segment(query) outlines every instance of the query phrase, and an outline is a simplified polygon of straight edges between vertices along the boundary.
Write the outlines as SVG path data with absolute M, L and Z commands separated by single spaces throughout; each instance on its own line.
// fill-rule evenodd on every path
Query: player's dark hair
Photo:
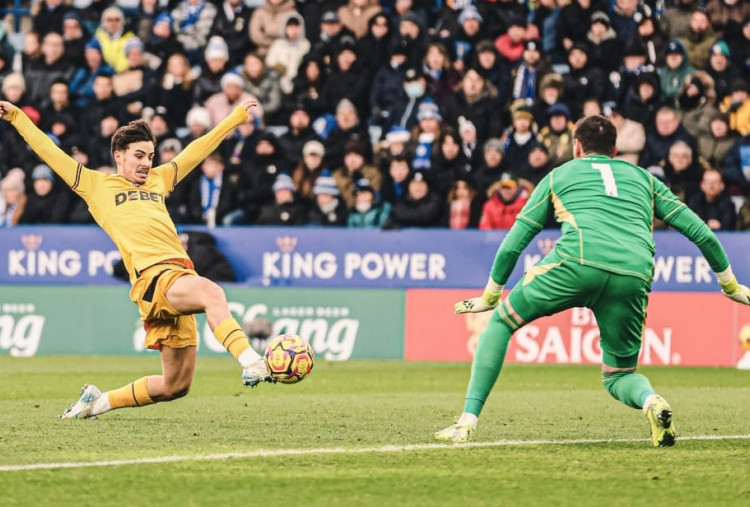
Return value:
M 156 141 L 148 123 L 144 120 L 135 120 L 122 127 L 118 128 L 112 137 L 111 142 L 111 151 L 114 158 L 115 151 L 125 151 L 130 144 L 145 141 L 151 141 L 155 145 Z
M 580 119 L 575 123 L 574 139 L 578 139 L 581 143 L 584 153 L 593 153 L 611 156 L 614 151 L 617 137 L 617 132 L 615 127 L 609 119 L 600 115 L 592 115 Z

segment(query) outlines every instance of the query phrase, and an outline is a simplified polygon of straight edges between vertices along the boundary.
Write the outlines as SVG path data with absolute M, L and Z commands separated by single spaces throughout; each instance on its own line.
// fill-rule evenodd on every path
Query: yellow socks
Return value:
M 219 324 L 213 331 L 214 335 L 219 342 L 239 361 L 243 368 L 247 367 L 250 363 L 261 357 L 251 348 L 247 337 L 242 330 L 238 322 L 233 318 L 228 318 Z
M 108 396 L 109 404 L 112 409 L 127 407 L 134 407 L 152 404 L 155 403 L 148 394 L 147 385 L 147 377 L 143 377 L 133 382 L 116 390 L 109 391 Z

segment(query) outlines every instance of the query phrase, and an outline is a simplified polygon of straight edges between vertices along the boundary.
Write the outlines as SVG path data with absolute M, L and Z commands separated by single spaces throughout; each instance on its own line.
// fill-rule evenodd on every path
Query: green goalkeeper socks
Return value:
M 483 406 L 501 371 L 508 345 L 513 331 L 502 319 L 495 309 L 486 328 L 480 337 L 472 365 L 471 376 L 466 396 L 464 411 L 479 416 Z
M 633 372 L 616 372 L 612 373 L 603 373 L 602 376 L 604 385 L 611 396 L 624 404 L 633 408 L 642 408 L 644 402 L 648 396 L 656 393 L 655 392 L 646 376 Z

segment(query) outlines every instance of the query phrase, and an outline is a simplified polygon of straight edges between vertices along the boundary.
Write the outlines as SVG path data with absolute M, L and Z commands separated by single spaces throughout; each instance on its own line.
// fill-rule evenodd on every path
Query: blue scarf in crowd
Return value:
M 187 5 L 187 15 L 185 19 L 181 22 L 180 27 L 182 29 L 195 25 L 198 21 L 201 13 L 205 5 L 205 1 L 201 1 L 198 5 Z

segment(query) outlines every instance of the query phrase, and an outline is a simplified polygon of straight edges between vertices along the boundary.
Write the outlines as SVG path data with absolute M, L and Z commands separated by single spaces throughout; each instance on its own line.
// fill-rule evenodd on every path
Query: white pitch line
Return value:
M 502 440 L 486 442 L 472 442 L 460 444 L 440 443 L 405 445 L 390 445 L 378 447 L 349 448 L 341 447 L 301 449 L 256 450 L 252 451 L 201 455 L 181 455 L 86 462 L 36 463 L 20 465 L 0 465 L 0 472 L 11 472 L 37 470 L 104 467 L 169 463 L 189 461 L 213 461 L 217 460 L 314 455 L 343 454 L 387 453 L 475 448 L 553 445 L 573 445 L 615 443 L 630 443 L 647 441 L 649 439 L 575 439 L 573 440 Z M 702 435 L 678 437 L 678 441 L 750 440 L 750 434 L 743 435 Z

